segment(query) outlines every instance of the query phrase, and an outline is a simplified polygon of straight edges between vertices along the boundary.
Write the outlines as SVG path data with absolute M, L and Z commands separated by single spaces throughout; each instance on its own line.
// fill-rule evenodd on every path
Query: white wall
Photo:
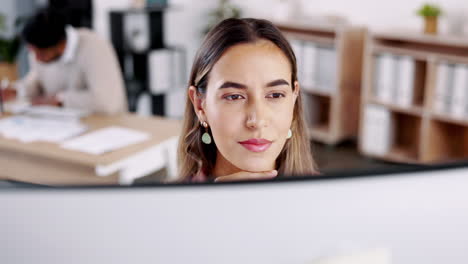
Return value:
M 360 24 L 368 26 L 369 28 L 378 30 L 403 27 L 418 30 L 422 29 L 422 20 L 415 14 L 417 9 L 428 0 L 399 0 L 387 1 L 365 0 L 356 1 L 344 0 L 330 0 L 324 1 L 312 0 L 290 0 L 291 4 L 295 2 L 305 15 L 314 15 L 333 14 L 346 16 L 353 24 Z M 446 15 L 441 18 L 441 32 L 448 32 L 451 23 L 460 16 L 464 16 L 465 27 L 468 27 L 468 1 L 460 0 L 434 0 L 429 2 L 435 3 L 441 6 Z M 239 0 L 234 0 L 233 2 L 243 7 L 248 15 L 268 17 L 275 13 L 275 6 L 279 6 L 279 0 L 255 0 L 251 1 Z

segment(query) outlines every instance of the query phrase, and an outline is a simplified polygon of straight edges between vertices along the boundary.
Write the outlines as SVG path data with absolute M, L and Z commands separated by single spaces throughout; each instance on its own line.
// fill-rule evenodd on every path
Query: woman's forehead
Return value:
M 260 77 L 269 78 L 280 75 L 289 76 L 291 73 L 291 67 L 288 59 L 282 50 L 270 41 L 264 40 L 260 40 L 253 43 L 238 44 L 229 48 L 214 65 L 211 73 L 211 77 L 216 78 L 236 78 L 236 79 L 244 77 L 249 78 L 253 77 L 262 78 Z

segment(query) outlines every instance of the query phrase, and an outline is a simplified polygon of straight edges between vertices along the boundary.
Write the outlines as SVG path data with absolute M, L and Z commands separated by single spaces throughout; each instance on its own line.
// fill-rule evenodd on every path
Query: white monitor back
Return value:
M 289 182 L 168 187 L 67 189 L 63 190 L 16 190 L 0 192 L 0 263 L 113 263 L 285 263 L 316 263 L 317 258 L 359 250 L 379 248 L 392 255 L 390 263 L 406 264 L 423 263 L 468 263 L 468 168 L 415 173 L 399 175 Z

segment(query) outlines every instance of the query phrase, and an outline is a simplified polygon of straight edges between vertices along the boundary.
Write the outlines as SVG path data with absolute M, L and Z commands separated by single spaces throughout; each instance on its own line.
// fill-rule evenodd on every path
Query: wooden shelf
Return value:
M 394 129 L 393 136 L 394 134 L 393 144 L 390 151 L 390 155 L 394 156 L 405 157 L 411 160 L 416 160 L 419 158 L 420 150 L 420 139 L 422 123 L 422 118 L 402 113 L 394 112 L 392 115 L 394 125 Z
M 302 99 L 306 108 L 305 110 L 304 108 L 305 118 L 308 124 L 308 127 L 313 128 L 317 128 L 313 130 L 316 130 L 329 132 L 330 124 L 330 116 L 332 101 L 329 96 L 324 96 L 312 94 L 304 93 L 304 97 Z M 322 137 L 318 137 L 318 141 Z
M 373 105 L 378 105 L 391 112 L 391 121 L 393 125 L 387 126 L 393 128 L 394 137 L 389 150 L 383 155 L 367 154 L 363 148 L 365 138 L 360 138 L 360 151 L 365 155 L 389 161 L 414 164 L 436 164 L 464 160 L 468 160 L 468 115 L 465 120 L 453 117 L 449 114 L 438 114 L 433 109 L 433 102 L 435 97 L 437 81 L 437 66 L 442 60 L 451 63 L 464 63 L 468 65 L 468 39 L 454 37 L 434 36 L 403 32 L 372 33 L 367 39 L 364 57 L 362 109 Z M 409 106 L 383 101 L 377 96 L 374 86 L 378 77 L 376 57 L 383 53 L 389 53 L 395 56 L 411 56 L 414 60 L 414 83 L 412 87 L 414 98 Z M 362 132 L 365 127 L 364 110 L 362 110 L 361 117 L 363 121 L 360 128 Z
M 448 35 L 444 36 L 440 35 L 430 35 L 409 31 L 401 30 L 397 32 L 374 32 L 372 36 L 372 44 L 377 45 L 381 45 L 404 49 L 414 52 L 422 52 L 435 55 L 442 54 L 460 56 L 466 56 L 468 48 L 468 38 L 454 36 Z
M 456 125 L 464 126 L 468 127 L 468 116 L 464 119 L 460 119 L 453 117 L 448 114 L 443 114 L 431 112 L 431 119 L 438 121 L 449 123 Z
M 396 146 L 387 154 L 388 158 L 393 160 L 396 162 L 414 164 L 418 163 L 418 156 L 410 149 L 405 148 L 401 146 Z
M 455 64 L 455 63 L 468 64 L 468 56 L 467 58 L 468 53 L 468 51 L 467 51 L 467 55 L 464 56 L 458 56 L 442 54 L 438 54 L 433 56 L 432 58 L 437 61 L 447 61 L 447 62 Z
M 366 153 L 367 156 L 378 159 L 383 159 L 387 161 L 398 163 L 410 164 L 413 165 L 417 164 L 421 164 L 411 153 L 404 149 L 398 148 L 394 148 L 388 153 L 384 155 L 377 155 Z
M 332 97 L 336 94 L 330 92 L 326 92 L 326 91 L 315 88 L 306 88 L 302 87 L 301 90 L 304 93 L 320 96 L 328 97 Z
M 372 99 L 368 99 L 368 103 L 384 106 L 392 111 L 407 114 L 421 117 L 423 114 L 423 107 L 419 106 L 413 106 L 409 107 L 398 105 L 396 104 L 383 102 L 377 99 L 373 98 Z
M 381 121 L 374 128 L 378 127 L 377 134 L 373 138 L 372 144 L 382 144 L 386 146 L 384 149 L 380 148 L 375 149 L 372 152 L 381 153 L 381 154 L 370 153 L 372 150 L 364 151 L 364 147 L 360 144 L 360 148 L 364 154 L 373 157 L 383 159 L 394 162 L 398 162 L 414 164 L 419 162 L 418 161 L 421 151 L 419 139 L 421 133 L 422 123 L 422 117 L 404 113 L 387 110 L 389 114 L 389 119 L 388 129 L 392 129 L 388 133 L 381 130 L 381 128 L 386 126 Z M 366 120 L 364 117 L 363 122 L 374 122 L 377 120 Z M 370 136 L 369 132 L 365 135 Z M 363 144 L 362 139 L 359 143 Z
M 333 39 L 338 35 L 340 30 L 343 26 L 336 26 L 329 24 L 325 25 L 313 24 L 304 25 L 304 24 L 293 23 L 279 22 L 275 22 L 275 25 L 282 31 L 286 34 L 299 34 L 306 38 L 310 38 L 319 37 L 329 39 Z
M 288 31 L 299 31 L 311 33 L 318 32 L 322 34 L 335 35 L 335 32 L 340 28 L 344 26 L 339 25 L 335 25 L 330 23 L 324 24 L 320 24 L 316 23 L 314 24 L 308 23 L 306 24 L 294 22 L 281 21 L 273 21 L 276 26 L 282 30 Z
M 455 123 L 436 120 L 430 120 L 428 134 L 426 141 L 428 148 L 424 155 L 424 159 L 430 162 L 450 162 L 468 159 L 468 126 L 455 124 Z
M 395 162 L 413 164 L 417 164 L 418 162 L 418 158 L 414 153 L 409 150 L 402 147 L 395 147 L 385 156 L 390 160 L 391 160 Z
M 442 34 L 432 35 L 405 29 L 397 29 L 399 30 L 372 32 L 373 37 L 376 42 L 404 43 L 410 43 L 414 45 L 418 44 L 422 44 L 430 46 L 439 46 L 451 48 L 468 48 L 468 38 L 452 35 L 444 35 Z
M 398 47 L 388 46 L 390 45 L 377 44 L 373 44 L 373 46 L 372 53 L 375 55 L 383 53 L 389 53 L 402 56 L 405 55 L 414 57 L 416 59 L 424 60 L 428 60 L 430 57 L 434 55 L 434 53 L 411 49 Z
M 333 92 L 327 92 L 316 87 L 302 87 L 301 92 L 307 124 L 309 128 L 309 135 L 311 139 L 327 144 L 336 144 L 344 140 L 356 138 L 358 132 L 361 82 L 362 74 L 362 64 L 364 44 L 364 40 L 367 32 L 364 28 L 348 26 L 314 25 L 288 24 L 290 23 L 275 23 L 289 40 L 293 40 L 300 45 L 311 43 L 320 48 L 330 49 L 334 49 L 333 59 L 336 54 L 336 61 L 331 62 L 335 64 L 326 66 L 335 69 L 333 78 L 326 76 L 325 81 L 333 80 Z M 299 62 L 305 58 L 298 56 L 297 61 Z M 299 79 L 301 86 L 303 80 Z

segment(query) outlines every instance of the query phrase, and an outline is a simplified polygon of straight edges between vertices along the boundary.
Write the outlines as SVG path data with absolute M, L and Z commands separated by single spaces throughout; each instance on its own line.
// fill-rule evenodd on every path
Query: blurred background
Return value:
M 433 101 L 438 95 L 434 69 L 444 62 L 450 67 L 467 68 L 465 57 L 468 53 L 468 1 L 452 0 L 426 2 L 418 0 L 372 1 L 349 1 L 339 0 L 317 1 L 285 0 L 208 0 L 204 1 L 170 0 L 3 0 L 0 7 L 2 50 L 9 50 L 0 63 L 0 74 L 13 80 L 22 78 L 29 70 L 26 47 L 18 42 L 19 23 L 41 7 L 52 6 L 66 14 L 70 24 L 76 27 L 88 27 L 111 42 L 117 54 L 125 82 L 129 110 L 143 116 L 162 116 L 180 120 L 184 112 L 181 102 L 185 101 L 186 83 L 194 56 L 207 30 L 222 19 L 230 17 L 245 17 L 266 18 L 278 25 L 291 42 L 298 58 L 301 82 L 303 86 L 310 130 L 311 145 L 319 166 L 323 172 L 353 169 L 365 169 L 413 166 L 462 160 L 468 156 L 468 152 L 463 147 L 468 140 L 468 125 L 465 99 L 461 104 L 462 114 L 455 118 L 448 107 L 446 112 L 426 118 L 433 110 Z M 389 69 L 393 67 L 385 54 L 398 61 L 397 78 L 404 80 L 402 86 L 410 89 L 399 91 L 395 83 L 389 91 L 384 90 L 385 82 L 394 78 Z M 307 79 L 306 67 L 318 67 L 313 71 L 321 77 Z M 385 94 L 391 94 L 397 102 L 385 101 Z M 453 100 L 454 94 L 450 93 L 440 100 Z M 459 144 L 450 139 L 450 133 L 454 133 Z M 467 89 L 466 83 L 460 86 L 462 91 Z M 403 76 L 401 72 L 410 72 L 409 76 Z M 320 85 L 332 88 L 319 89 Z M 433 144 L 436 138 L 443 138 Z M 433 55 L 441 56 L 433 60 Z

